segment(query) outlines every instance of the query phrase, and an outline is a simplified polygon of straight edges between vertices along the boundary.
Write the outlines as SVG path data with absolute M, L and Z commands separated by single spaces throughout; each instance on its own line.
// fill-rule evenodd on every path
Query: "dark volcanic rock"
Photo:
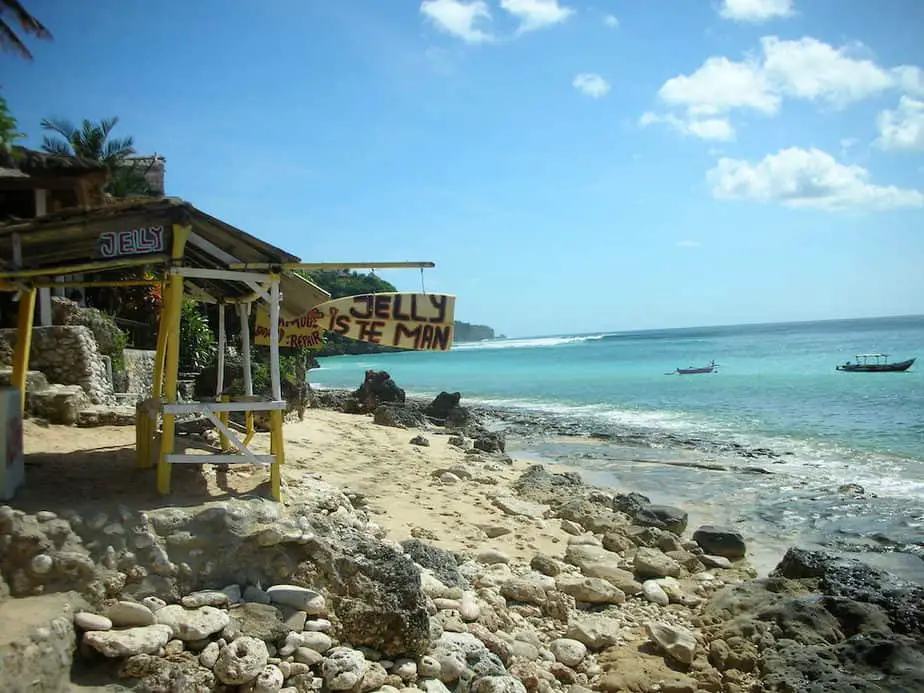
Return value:
M 659 505 L 646 505 L 635 512 L 633 516 L 634 523 L 641 526 L 647 526 L 669 531 L 679 536 L 687 529 L 688 514 L 681 509 L 669 506 Z
M 468 583 L 458 570 L 457 563 L 453 555 L 448 551 L 425 543 L 416 539 L 409 539 L 400 543 L 407 555 L 416 563 L 432 571 L 437 578 L 446 586 L 468 588 Z
M 616 494 L 613 498 L 613 509 L 626 514 L 632 516 L 644 507 L 651 505 L 650 498 L 638 493 L 633 492 L 628 494 Z
M 733 560 L 743 558 L 746 553 L 746 546 L 742 535 L 734 529 L 705 525 L 697 529 L 693 535 L 693 540 L 708 554 L 722 556 Z
M 401 428 L 424 428 L 428 426 L 427 419 L 417 406 L 409 403 L 385 403 L 377 406 L 374 411 L 373 422 L 385 426 Z
M 364 383 L 351 395 L 360 402 L 364 411 L 373 411 L 380 404 L 388 402 L 404 403 L 406 399 L 405 391 L 399 387 L 386 371 L 367 370 L 365 374 Z
M 473 443 L 473 448 L 491 453 L 505 452 L 505 439 L 503 434 L 498 432 L 488 432 L 476 438 Z
M 459 406 L 462 395 L 458 392 L 450 393 L 443 391 L 423 410 L 426 415 L 437 419 L 444 420 L 448 418 L 451 411 Z

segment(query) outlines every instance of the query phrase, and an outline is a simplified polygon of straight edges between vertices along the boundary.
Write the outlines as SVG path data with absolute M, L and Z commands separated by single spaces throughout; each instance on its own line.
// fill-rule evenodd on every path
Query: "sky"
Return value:
M 424 274 L 425 290 L 457 295 L 456 319 L 485 324 L 513 336 L 924 313 L 924 13 L 922 0 L 208 0 L 156 2 L 28 0 L 23 4 L 53 32 L 53 42 L 28 40 L 35 61 L 0 53 L 0 87 L 32 148 L 42 144 L 41 118 L 121 118 L 115 134 L 133 136 L 139 152 L 165 156 L 167 192 L 311 262 L 429 260 L 438 266 Z M 417 270 L 378 272 L 403 291 L 422 288 Z

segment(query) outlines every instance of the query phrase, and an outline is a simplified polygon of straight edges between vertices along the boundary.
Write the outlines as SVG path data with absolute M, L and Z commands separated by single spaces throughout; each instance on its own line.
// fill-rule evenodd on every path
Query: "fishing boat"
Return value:
M 714 360 L 708 365 L 703 367 L 699 367 L 677 368 L 675 373 L 680 375 L 699 374 L 707 374 L 715 372 L 718 367 Z
M 912 366 L 916 359 L 912 358 L 904 361 L 891 363 L 888 362 L 888 354 L 859 354 L 855 356 L 856 364 L 849 361 L 836 367 L 836 371 L 849 372 L 903 372 L 908 370 Z

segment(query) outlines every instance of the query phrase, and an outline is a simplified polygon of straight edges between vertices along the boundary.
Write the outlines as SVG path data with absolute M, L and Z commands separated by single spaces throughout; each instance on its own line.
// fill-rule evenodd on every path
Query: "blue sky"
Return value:
M 116 133 L 135 136 L 138 151 L 166 156 L 168 192 L 311 261 L 426 259 L 438 264 L 426 274 L 426 289 L 458 295 L 456 318 L 489 324 L 508 336 L 916 313 L 924 312 L 924 12 L 921 0 L 596 0 L 338 0 L 163 0 L 159 2 L 28 0 L 27 7 L 54 33 L 54 42 L 30 41 L 34 63 L 2 53 L 2 89 L 32 146 L 39 146 L 41 117 L 122 118 Z M 381 272 L 401 289 L 420 288 L 417 272 Z

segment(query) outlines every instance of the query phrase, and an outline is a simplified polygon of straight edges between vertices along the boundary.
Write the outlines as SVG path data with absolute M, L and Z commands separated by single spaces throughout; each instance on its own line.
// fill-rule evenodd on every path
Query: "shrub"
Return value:
M 181 314 L 179 367 L 180 371 L 198 373 L 211 363 L 215 350 L 215 339 L 206 317 L 195 301 L 184 301 Z

